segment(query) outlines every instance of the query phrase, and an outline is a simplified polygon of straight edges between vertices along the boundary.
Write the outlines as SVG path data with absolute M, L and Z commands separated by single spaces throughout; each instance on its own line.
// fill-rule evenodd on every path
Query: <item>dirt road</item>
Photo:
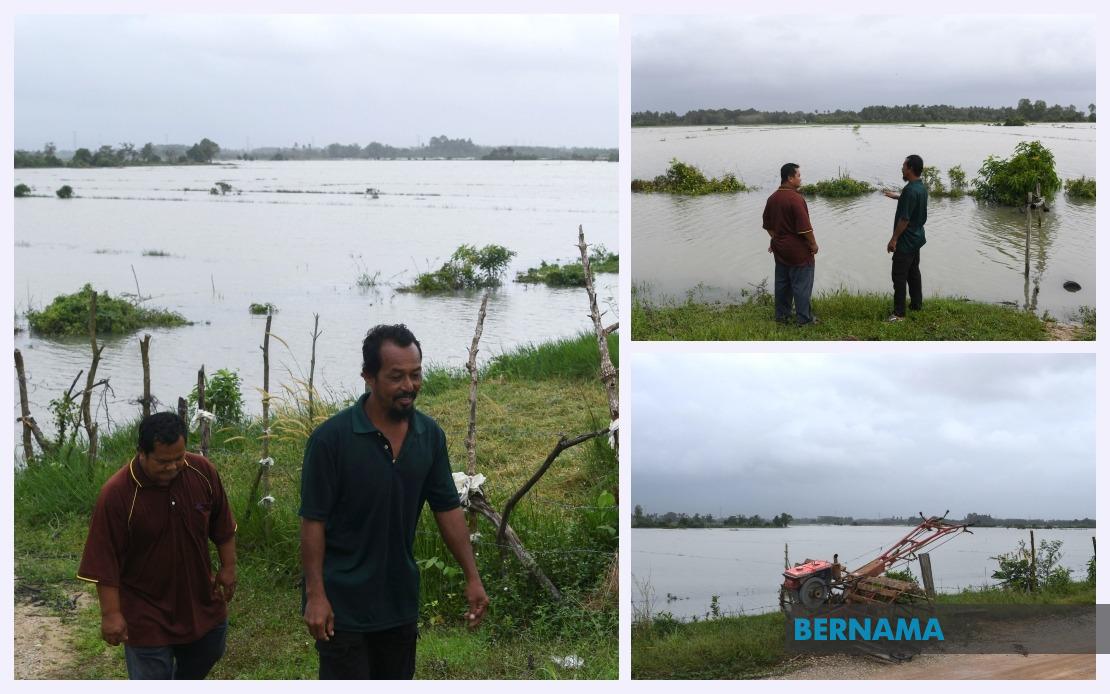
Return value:
M 15 605 L 14 624 L 14 679 L 61 679 L 66 677 L 65 672 L 72 662 L 74 650 L 72 628 L 67 624 L 52 610 L 45 606 L 37 606 L 25 601 L 17 601 Z
M 1076 655 L 1034 654 L 1026 656 L 1018 654 L 950 654 L 946 655 L 920 655 L 907 663 L 885 664 L 863 656 L 829 656 L 815 657 L 802 667 L 781 678 L 783 679 L 886 679 L 893 680 L 1008 679 L 1094 679 L 1096 656 L 1092 654 Z

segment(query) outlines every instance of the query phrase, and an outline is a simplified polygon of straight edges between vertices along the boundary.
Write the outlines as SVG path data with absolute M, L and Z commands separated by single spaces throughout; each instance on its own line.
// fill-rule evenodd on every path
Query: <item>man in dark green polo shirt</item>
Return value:
M 363 375 L 369 390 L 353 406 L 339 412 L 315 429 L 306 446 L 301 483 L 301 549 L 305 583 L 304 620 L 317 645 L 320 679 L 410 679 L 414 676 L 420 577 L 412 549 L 419 515 L 425 502 L 432 508 L 443 540 L 461 566 L 466 582 L 469 626 L 478 626 L 489 602 L 477 570 L 463 513 L 452 477 L 444 432 L 435 421 L 414 408 L 422 381 L 422 354 L 419 342 L 404 325 L 379 325 L 369 331 L 363 343 Z
M 920 179 L 923 169 L 923 160 L 919 155 L 911 154 L 904 160 L 902 168 L 903 180 L 907 182 L 901 192 L 883 191 L 884 195 L 898 201 L 892 237 L 887 245 L 887 252 L 892 254 L 892 278 L 894 290 L 894 309 L 887 321 L 898 322 L 904 320 L 906 312 L 906 290 L 908 284 L 910 299 L 910 310 L 920 310 L 922 306 L 922 286 L 920 270 L 920 248 L 926 243 L 924 227 L 927 217 L 928 193 Z

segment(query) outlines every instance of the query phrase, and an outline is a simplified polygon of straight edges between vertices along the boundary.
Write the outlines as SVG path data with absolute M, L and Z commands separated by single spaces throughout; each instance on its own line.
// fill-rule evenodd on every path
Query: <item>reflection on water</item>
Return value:
M 113 295 L 136 292 L 136 282 L 151 305 L 178 311 L 197 324 L 104 340 L 106 345 L 97 377 L 110 377 L 115 393 L 106 412 L 116 419 L 129 419 L 142 389 L 138 340 L 151 333 L 152 394 L 170 406 L 193 388 L 198 367 L 238 369 L 248 403 L 257 412 L 262 368 L 260 349 L 266 318 L 248 315 L 249 303 L 275 303 L 271 365 L 272 381 L 279 384 L 307 376 L 314 312 L 321 315 L 315 380 L 325 394 L 361 393 L 361 338 L 374 323 L 406 322 L 422 342 L 427 364 L 464 365 L 481 297 L 477 294 L 421 296 L 396 292 L 394 288 L 443 263 L 460 244 L 501 244 L 517 252 L 507 277 L 544 261 L 577 259 L 577 228 L 582 224 L 589 242 L 617 249 L 617 165 L 591 162 L 341 161 L 337 162 L 246 162 L 232 165 L 96 170 L 19 170 L 16 178 L 51 197 L 19 200 L 15 212 L 15 301 L 18 314 L 89 282 Z M 518 346 L 592 330 L 584 291 L 507 283 L 492 295 L 479 356 L 483 360 Z M 14 338 L 27 363 L 33 415 L 45 425 L 47 406 L 90 361 L 87 339 L 53 340 L 21 333 Z M 599 305 L 617 320 L 617 276 L 598 276 Z M 60 202 L 51 193 L 64 182 L 74 187 L 78 198 Z M 365 290 L 355 283 L 361 273 L 379 273 L 379 286 Z M 233 185 L 227 196 L 208 194 L 217 180 Z M 382 190 L 378 200 L 364 194 L 371 187 Z
M 1019 140 L 1039 139 L 1053 151 L 1060 178 L 1094 177 L 1094 125 L 1008 127 L 968 126 L 863 126 L 856 134 L 848 126 L 730 128 L 723 130 L 646 128 L 633 130 L 633 178 L 651 178 L 665 170 L 672 157 L 695 165 L 713 177 L 732 171 L 760 191 L 696 198 L 650 194 L 632 195 L 633 283 L 649 285 L 655 298 L 682 298 L 692 287 L 714 287 L 719 295 L 734 294 L 773 275 L 773 259 L 767 254 L 766 233 L 760 228 L 765 197 L 778 186 L 778 169 L 785 160 L 800 163 L 804 182 L 813 182 L 845 172 L 883 188 L 901 186 L 899 169 L 905 155 L 914 151 L 943 172 L 960 164 L 972 179 L 987 155 L 1009 157 Z M 931 198 L 921 263 L 925 292 L 1028 307 L 1066 321 L 1081 307 L 1095 304 L 1095 204 L 1071 200 L 1059 193 L 1040 226 L 1033 224 L 1029 289 L 1025 285 L 1025 212 L 987 205 L 968 199 Z M 837 290 L 890 292 L 890 260 L 885 248 L 894 222 L 895 202 L 877 193 L 850 199 L 809 198 L 809 208 L 820 248 L 815 278 L 815 292 Z M 1077 282 L 1083 289 L 1073 294 L 1062 288 L 1066 281 Z

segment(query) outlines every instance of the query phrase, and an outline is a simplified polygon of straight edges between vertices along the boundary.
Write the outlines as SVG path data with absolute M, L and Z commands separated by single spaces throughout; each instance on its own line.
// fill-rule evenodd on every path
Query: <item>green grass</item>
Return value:
M 923 311 L 909 313 L 903 322 L 885 323 L 892 309 L 891 295 L 840 291 L 825 293 L 813 298 L 813 310 L 820 323 L 803 327 L 777 324 L 774 319 L 773 298 L 764 293 L 741 303 L 706 303 L 690 299 L 685 302 L 648 302 L 641 291 L 633 291 L 632 336 L 634 340 L 1031 340 L 1049 340 L 1044 322 L 1035 315 L 1004 306 L 980 303 L 960 298 L 926 298 Z
M 617 540 L 608 528 L 615 525 L 617 507 L 604 501 L 617 487 L 617 463 L 604 439 L 596 439 L 564 452 L 512 515 L 511 524 L 566 599 L 556 605 L 510 556 L 502 563 L 489 524 L 481 520 L 477 563 L 492 603 L 484 625 L 468 634 L 462 618 L 465 605 L 460 575 L 431 568 L 422 570 L 421 621 L 417 676 L 453 679 L 514 678 L 617 678 L 617 599 L 602 590 Z M 255 507 L 248 521 L 245 512 L 260 453 L 261 425 L 256 421 L 215 430 L 209 456 L 221 474 L 239 525 L 239 587 L 230 609 L 229 649 L 211 677 L 243 679 L 316 678 L 317 655 L 300 619 L 299 474 L 305 439 L 313 426 L 347 403 L 327 402 L 309 418 L 303 393 L 275 389 L 276 420 L 271 424 L 271 494 L 277 499 L 270 511 L 271 535 L 266 541 L 262 509 Z M 77 446 L 17 472 L 15 479 L 15 565 L 17 595 L 33 593 L 55 606 L 76 631 L 76 663 L 59 677 L 107 678 L 124 676 L 122 653 L 100 641 L 96 600 L 76 610 L 66 608 L 70 596 L 93 589 L 74 578 L 95 497 L 101 483 L 133 455 L 135 430 L 131 424 L 101 437 L 98 463 L 89 471 L 83 451 Z M 606 397 L 597 376 L 596 338 L 587 336 L 507 353 L 486 369 L 478 394 L 478 470 L 487 475 L 486 495 L 497 508 L 536 470 L 563 431 L 572 435 L 604 427 L 608 422 Z M 454 469 L 465 469 L 469 381 L 461 370 L 430 369 L 418 405 L 445 429 Z M 431 514 L 424 513 L 419 524 L 414 549 L 417 560 L 438 557 L 450 568 L 455 564 L 439 537 Z M 574 654 L 586 660 L 581 669 L 563 669 L 550 659 Z
M 251 303 L 248 308 L 249 313 L 253 315 L 266 315 L 278 312 L 277 311 L 277 307 L 271 302 L 266 302 L 264 303 Z
M 666 613 L 632 624 L 632 675 L 634 679 L 746 679 L 775 677 L 787 673 L 798 665 L 786 651 L 784 616 L 780 611 L 757 615 L 732 616 L 693 622 L 679 622 Z M 1027 604 L 1072 605 L 1095 603 L 1095 587 L 1085 582 L 1074 582 L 1059 592 L 1027 593 L 990 588 L 968 589 L 956 594 L 938 596 L 937 604 L 998 605 Z
M 632 632 L 632 675 L 634 679 L 751 679 L 771 676 L 783 668 L 785 657 L 785 621 L 781 611 L 759 615 L 731 617 L 695 622 L 680 622 L 664 619 L 634 625 Z
M 172 327 L 190 324 L 187 320 L 178 313 L 163 309 L 141 307 L 124 299 L 110 297 L 107 292 L 99 292 L 97 296 L 97 312 L 96 327 L 98 335 L 126 334 L 144 327 Z M 41 335 L 54 336 L 83 336 L 88 334 L 90 303 L 94 289 L 87 283 L 83 288 L 74 294 L 58 296 L 47 306 L 41 310 L 28 310 L 26 314 L 31 330 Z

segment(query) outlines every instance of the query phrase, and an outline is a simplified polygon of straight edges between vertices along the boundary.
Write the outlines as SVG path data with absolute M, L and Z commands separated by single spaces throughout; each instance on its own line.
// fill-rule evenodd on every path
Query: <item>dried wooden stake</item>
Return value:
M 146 333 L 140 343 L 140 347 L 143 371 L 143 385 L 142 410 L 144 419 L 150 415 L 151 406 L 150 385 L 150 369 L 149 350 L 151 335 Z
M 202 365 L 198 372 L 197 389 L 198 393 L 197 406 L 197 411 L 200 439 L 200 451 L 201 455 L 207 458 L 210 446 L 211 432 L 211 422 L 200 413 L 207 410 L 206 393 L 206 378 L 204 365 Z
M 579 224 L 579 247 L 584 273 L 585 283 L 590 305 L 590 313 L 595 329 L 599 351 L 600 369 L 600 377 L 606 389 L 611 422 L 619 420 L 619 399 L 618 374 L 612 363 L 609 352 L 607 337 L 618 328 L 616 323 L 608 327 L 603 327 L 597 303 L 587 245 L 584 238 L 583 228 Z M 613 448 L 615 453 L 619 453 L 618 436 L 613 436 Z
M 269 347 L 271 331 L 272 313 L 267 316 L 264 339 L 262 347 L 264 365 L 262 403 L 263 412 L 262 417 L 262 453 L 258 472 L 248 497 L 248 505 L 244 515 L 244 520 L 249 519 L 256 501 L 256 495 L 261 482 L 262 488 L 261 500 L 270 497 L 269 465 L 261 463 L 269 457 L 270 422 L 269 417 L 270 396 L 269 377 Z M 271 528 L 271 515 L 267 513 L 264 520 L 264 537 L 269 541 Z
M 317 339 L 321 334 L 319 330 L 319 314 L 314 313 L 314 328 L 312 336 L 312 346 L 309 377 L 308 380 L 308 413 L 310 430 L 314 422 L 314 372 L 316 360 L 316 347 Z
M 467 473 L 470 477 L 476 474 L 476 412 L 478 381 L 477 355 L 479 342 L 482 335 L 488 300 L 490 294 L 488 290 L 484 293 L 481 303 L 475 330 L 468 356 L 467 369 L 470 375 L 469 404 L 469 421 L 466 441 L 467 459 Z M 477 514 L 472 510 L 468 515 L 468 525 L 472 535 L 477 529 Z
M 88 470 L 91 475 L 97 455 L 98 441 L 98 425 L 93 420 L 91 412 L 91 402 L 92 390 L 96 386 L 95 375 L 104 347 L 98 345 L 96 335 L 97 295 L 94 289 L 90 298 L 90 317 L 88 326 L 92 355 L 92 361 L 86 379 L 86 386 L 82 396 L 80 409 L 83 422 L 88 438 Z
M 23 422 L 22 433 L 22 439 L 25 463 L 29 465 L 34 462 L 34 453 L 32 445 L 32 432 L 31 425 L 33 421 L 30 415 L 24 364 L 20 350 L 15 348 L 14 353 L 15 367 L 17 375 L 19 391 L 21 416 L 19 421 Z

